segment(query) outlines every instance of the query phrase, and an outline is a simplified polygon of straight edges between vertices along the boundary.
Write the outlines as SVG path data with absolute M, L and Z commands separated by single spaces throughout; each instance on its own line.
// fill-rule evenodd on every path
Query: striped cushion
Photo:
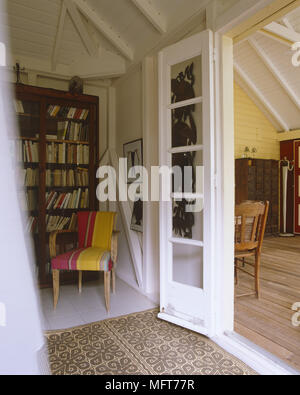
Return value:
M 52 259 L 52 270 L 88 271 L 98 271 L 111 272 L 113 265 L 110 252 L 102 248 L 94 248 L 90 247 L 88 248 L 80 248 L 69 252 Z
M 111 248 L 111 241 L 116 213 L 110 212 L 80 212 L 78 215 L 78 233 L 79 249 L 74 250 L 52 259 L 52 270 L 99 271 L 111 272 L 113 265 L 110 252 Z

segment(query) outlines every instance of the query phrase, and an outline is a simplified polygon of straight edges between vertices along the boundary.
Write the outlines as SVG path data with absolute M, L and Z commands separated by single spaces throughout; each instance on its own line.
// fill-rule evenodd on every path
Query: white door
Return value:
M 181 167 L 191 165 L 192 173 L 189 169 L 183 179 L 185 187 L 181 189 L 179 184 L 172 181 L 171 200 L 160 203 L 160 254 L 161 276 L 161 307 L 160 318 L 211 337 L 214 331 L 213 307 L 214 243 L 214 226 L 213 222 L 214 204 L 214 110 L 213 57 L 213 32 L 205 31 L 165 49 L 160 53 L 159 62 L 160 130 L 160 166 L 176 166 Z M 196 202 L 198 207 L 195 213 L 189 212 Z M 196 168 L 199 176 L 195 179 Z

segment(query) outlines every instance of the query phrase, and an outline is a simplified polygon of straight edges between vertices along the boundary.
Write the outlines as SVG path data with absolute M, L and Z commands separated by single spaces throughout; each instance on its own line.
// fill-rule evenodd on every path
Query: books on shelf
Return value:
M 27 205 L 27 210 L 29 211 L 33 211 L 37 210 L 38 206 L 38 198 L 37 191 L 31 190 L 29 190 L 25 192 L 26 199 Z
M 29 168 L 25 169 L 20 169 L 20 180 L 23 186 L 28 187 L 35 187 L 39 185 L 39 171 L 38 169 L 34 169 Z
M 15 156 L 18 162 L 33 163 L 38 163 L 39 161 L 39 143 L 27 140 L 16 140 L 15 143 Z
M 60 140 L 65 140 L 84 141 L 88 141 L 89 137 L 88 138 L 89 125 L 83 125 L 85 124 L 69 121 L 66 121 L 62 122 L 58 122 L 57 128 L 57 139 Z
M 46 193 L 46 210 L 59 210 L 74 209 L 72 210 L 79 209 L 88 209 L 89 205 L 89 192 L 88 188 L 84 189 L 84 190 L 80 188 L 69 193 L 58 193 L 57 191 L 53 191 Z
M 60 169 L 53 170 L 49 170 L 51 169 L 46 170 L 46 187 L 85 187 L 89 185 L 89 176 L 88 169 L 81 169 L 79 168 L 75 170 L 58 170 Z
M 67 164 L 88 165 L 89 163 L 89 146 L 80 144 L 76 144 L 56 143 L 47 143 L 46 154 L 46 159 L 47 163 L 52 164 Z
M 78 120 L 85 120 L 87 119 L 89 114 L 89 110 L 87 109 L 82 109 L 74 107 L 61 106 L 57 105 L 50 105 L 48 108 L 47 113 L 49 117 L 54 118 L 62 118 Z
M 46 231 L 49 232 L 60 230 L 68 230 L 75 231 L 77 228 L 77 216 L 74 212 L 71 216 L 57 216 L 47 215 L 46 218 Z
M 36 217 L 30 216 L 27 221 L 26 225 L 26 229 L 25 229 L 27 233 L 36 233 L 38 230 L 38 218 Z
M 15 98 L 14 102 L 14 106 L 16 113 L 20 114 L 24 114 L 25 110 L 24 112 L 24 107 L 22 101 L 20 100 L 16 100 Z

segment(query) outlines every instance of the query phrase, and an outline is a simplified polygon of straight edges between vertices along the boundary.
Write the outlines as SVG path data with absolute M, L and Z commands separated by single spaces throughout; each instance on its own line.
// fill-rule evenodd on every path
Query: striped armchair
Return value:
M 82 288 L 82 271 L 104 271 L 104 287 L 106 308 L 109 313 L 110 307 L 110 284 L 112 276 L 112 286 L 114 294 L 115 292 L 115 269 L 117 261 L 117 244 L 118 232 L 114 231 L 116 218 L 116 213 L 108 212 L 80 212 L 78 215 L 78 248 L 56 257 L 57 250 L 56 241 L 58 234 L 65 233 L 71 233 L 71 231 L 56 231 L 51 233 L 49 240 L 53 281 L 54 309 L 56 309 L 59 297 L 59 284 L 60 270 L 69 271 L 79 271 L 79 291 L 81 294 Z

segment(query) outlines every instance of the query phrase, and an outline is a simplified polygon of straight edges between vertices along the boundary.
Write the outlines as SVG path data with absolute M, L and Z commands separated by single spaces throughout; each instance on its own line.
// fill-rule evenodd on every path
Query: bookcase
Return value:
M 41 287 L 47 287 L 52 285 L 52 281 L 49 248 L 49 235 L 52 230 L 72 230 L 60 245 L 63 249 L 66 243 L 74 244 L 77 226 L 77 218 L 76 213 L 80 211 L 95 210 L 97 206 L 96 195 L 96 165 L 98 158 L 98 147 L 99 101 L 98 97 L 87 95 L 74 95 L 62 91 L 28 86 L 17 84 L 15 88 L 16 96 L 12 110 L 16 113 L 19 127 L 19 135 L 15 142 L 15 152 L 21 173 L 19 178 L 22 207 L 27 213 L 27 222 L 24 226 L 26 231 L 30 233 L 33 241 L 36 265 L 36 270 Z M 64 272 L 61 279 L 62 283 L 69 283 L 75 280 L 73 272 Z

